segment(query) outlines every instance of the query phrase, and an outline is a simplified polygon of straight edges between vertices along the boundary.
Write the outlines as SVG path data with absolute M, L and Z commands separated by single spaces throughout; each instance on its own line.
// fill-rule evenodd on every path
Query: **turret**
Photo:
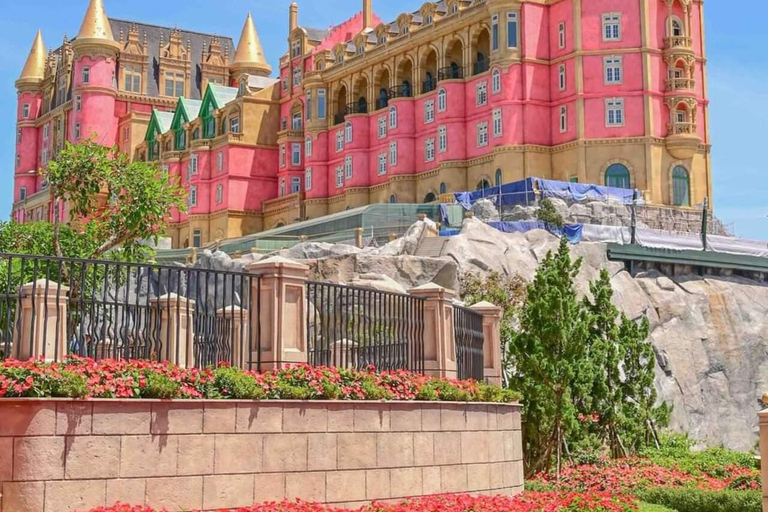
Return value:
M 40 113 L 42 101 L 42 84 L 44 79 L 47 55 L 41 32 L 38 31 L 35 38 L 21 74 L 15 85 L 18 91 L 17 108 L 17 123 L 14 170 L 14 202 L 22 200 L 36 192 L 38 162 L 39 138 L 35 122 Z
M 240 83 L 240 79 L 245 75 L 268 76 L 272 73 L 272 69 L 266 60 L 263 48 L 252 17 L 250 12 L 246 19 L 234 57 L 229 67 L 231 78 L 231 83 L 235 86 Z
M 117 122 L 115 112 L 117 57 L 120 51 L 120 44 L 115 41 L 102 0 L 91 0 L 78 35 L 72 44 L 74 55 L 73 97 L 75 105 L 68 128 L 69 140 L 73 142 L 94 136 L 105 145 L 112 145 L 116 142 Z

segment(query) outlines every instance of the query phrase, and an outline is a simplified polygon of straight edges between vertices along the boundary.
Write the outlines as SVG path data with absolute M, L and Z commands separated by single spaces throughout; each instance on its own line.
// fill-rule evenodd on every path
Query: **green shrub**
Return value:
M 214 372 L 214 393 L 218 395 L 210 398 L 230 398 L 246 400 L 258 400 L 264 398 L 265 394 L 265 390 L 257 384 L 255 379 L 238 368 L 226 367 L 218 367 Z
M 762 512 L 762 491 L 705 491 L 697 489 L 681 488 L 654 488 L 640 491 L 635 493 L 642 501 L 671 508 L 679 512 Z
M 146 371 L 144 375 L 146 379 L 146 386 L 142 389 L 141 394 L 142 398 L 153 399 L 170 399 L 177 398 L 181 385 L 165 375 L 150 371 Z
M 735 466 L 744 468 L 757 469 L 754 454 L 750 453 L 733 451 L 723 448 L 710 448 L 700 451 L 694 451 L 695 442 L 686 435 L 676 434 L 662 435 L 660 449 L 650 448 L 643 451 L 642 455 L 655 464 L 668 468 L 672 468 L 695 474 L 705 474 L 719 478 L 728 477 L 731 473 L 731 468 Z
M 661 505 L 650 504 L 642 502 L 638 504 L 638 511 L 641 512 L 677 512 Z
M 84 376 L 67 371 L 62 371 L 59 378 L 52 381 L 50 385 L 50 396 L 57 398 L 84 398 L 88 396 L 89 392 L 87 380 Z

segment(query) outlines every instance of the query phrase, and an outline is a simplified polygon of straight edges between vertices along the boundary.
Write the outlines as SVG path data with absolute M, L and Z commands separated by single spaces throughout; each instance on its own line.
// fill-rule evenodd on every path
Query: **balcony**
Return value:
M 387 107 L 389 103 L 389 97 L 381 97 L 376 100 L 376 110 L 378 110 L 383 109 Z
M 450 66 L 438 70 L 438 81 L 446 80 L 463 79 L 464 77 L 464 71 L 461 67 L 455 66 Z
M 665 87 L 666 91 L 693 91 L 695 88 L 695 80 L 688 78 L 668 78 L 665 82 Z
M 422 82 L 422 91 L 421 89 L 422 94 L 428 93 L 434 91 L 437 87 L 437 80 L 432 79 Z
M 477 62 L 473 66 L 473 75 L 478 75 L 488 71 L 490 68 L 490 61 L 487 59 Z
M 677 122 L 668 124 L 668 135 L 666 139 L 666 145 L 668 150 L 673 157 L 678 159 L 685 160 L 693 157 L 702 141 L 697 132 L 697 127 L 696 123 L 690 122 Z
M 389 95 L 390 99 L 393 98 L 412 97 L 413 93 L 410 83 L 404 83 L 400 85 L 395 87 L 394 87 L 389 90 Z
M 304 140 L 304 130 L 300 129 L 291 129 L 289 130 L 285 130 L 278 132 L 278 139 L 293 139 Z
M 692 49 L 693 45 L 692 38 L 687 36 L 673 36 L 664 38 L 664 46 L 665 50 L 684 49 Z

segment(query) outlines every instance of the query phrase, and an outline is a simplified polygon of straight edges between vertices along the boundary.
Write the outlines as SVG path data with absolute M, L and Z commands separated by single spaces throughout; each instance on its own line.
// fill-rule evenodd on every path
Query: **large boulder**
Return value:
M 399 294 L 407 294 L 406 288 L 389 276 L 380 274 L 364 274 L 352 281 L 352 285 L 357 287 L 364 288 L 385 292 Z
M 482 199 L 473 204 L 471 210 L 477 219 L 484 222 L 498 222 L 500 218 L 499 212 L 492 200 Z
M 296 245 L 288 249 L 279 252 L 277 255 L 285 258 L 299 261 L 302 260 L 312 260 L 329 257 L 336 256 L 354 254 L 361 252 L 361 250 L 355 246 L 346 244 L 336 244 L 312 242 L 304 242 Z

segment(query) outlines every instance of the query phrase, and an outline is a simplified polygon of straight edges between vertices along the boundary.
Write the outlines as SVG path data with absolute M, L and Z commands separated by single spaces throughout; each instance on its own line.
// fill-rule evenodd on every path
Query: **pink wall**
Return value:
M 581 4 L 583 25 L 582 36 L 583 50 L 589 50 L 620 48 L 639 48 L 642 43 L 639 0 L 589 0 Z M 606 13 L 615 13 L 621 13 L 621 40 L 616 42 L 610 41 L 603 41 L 602 15 Z
M 105 88 L 114 90 L 114 84 L 115 62 L 102 57 L 94 58 L 85 56 L 80 58 L 75 62 L 73 95 L 82 95 L 82 112 L 72 111 L 70 122 L 69 140 L 75 143 L 75 124 L 80 122 L 81 130 L 81 140 L 94 136 L 98 141 L 110 146 L 116 142 L 117 130 L 116 103 L 114 95 L 97 88 Z M 89 83 L 83 83 L 83 70 L 86 66 L 89 70 Z

